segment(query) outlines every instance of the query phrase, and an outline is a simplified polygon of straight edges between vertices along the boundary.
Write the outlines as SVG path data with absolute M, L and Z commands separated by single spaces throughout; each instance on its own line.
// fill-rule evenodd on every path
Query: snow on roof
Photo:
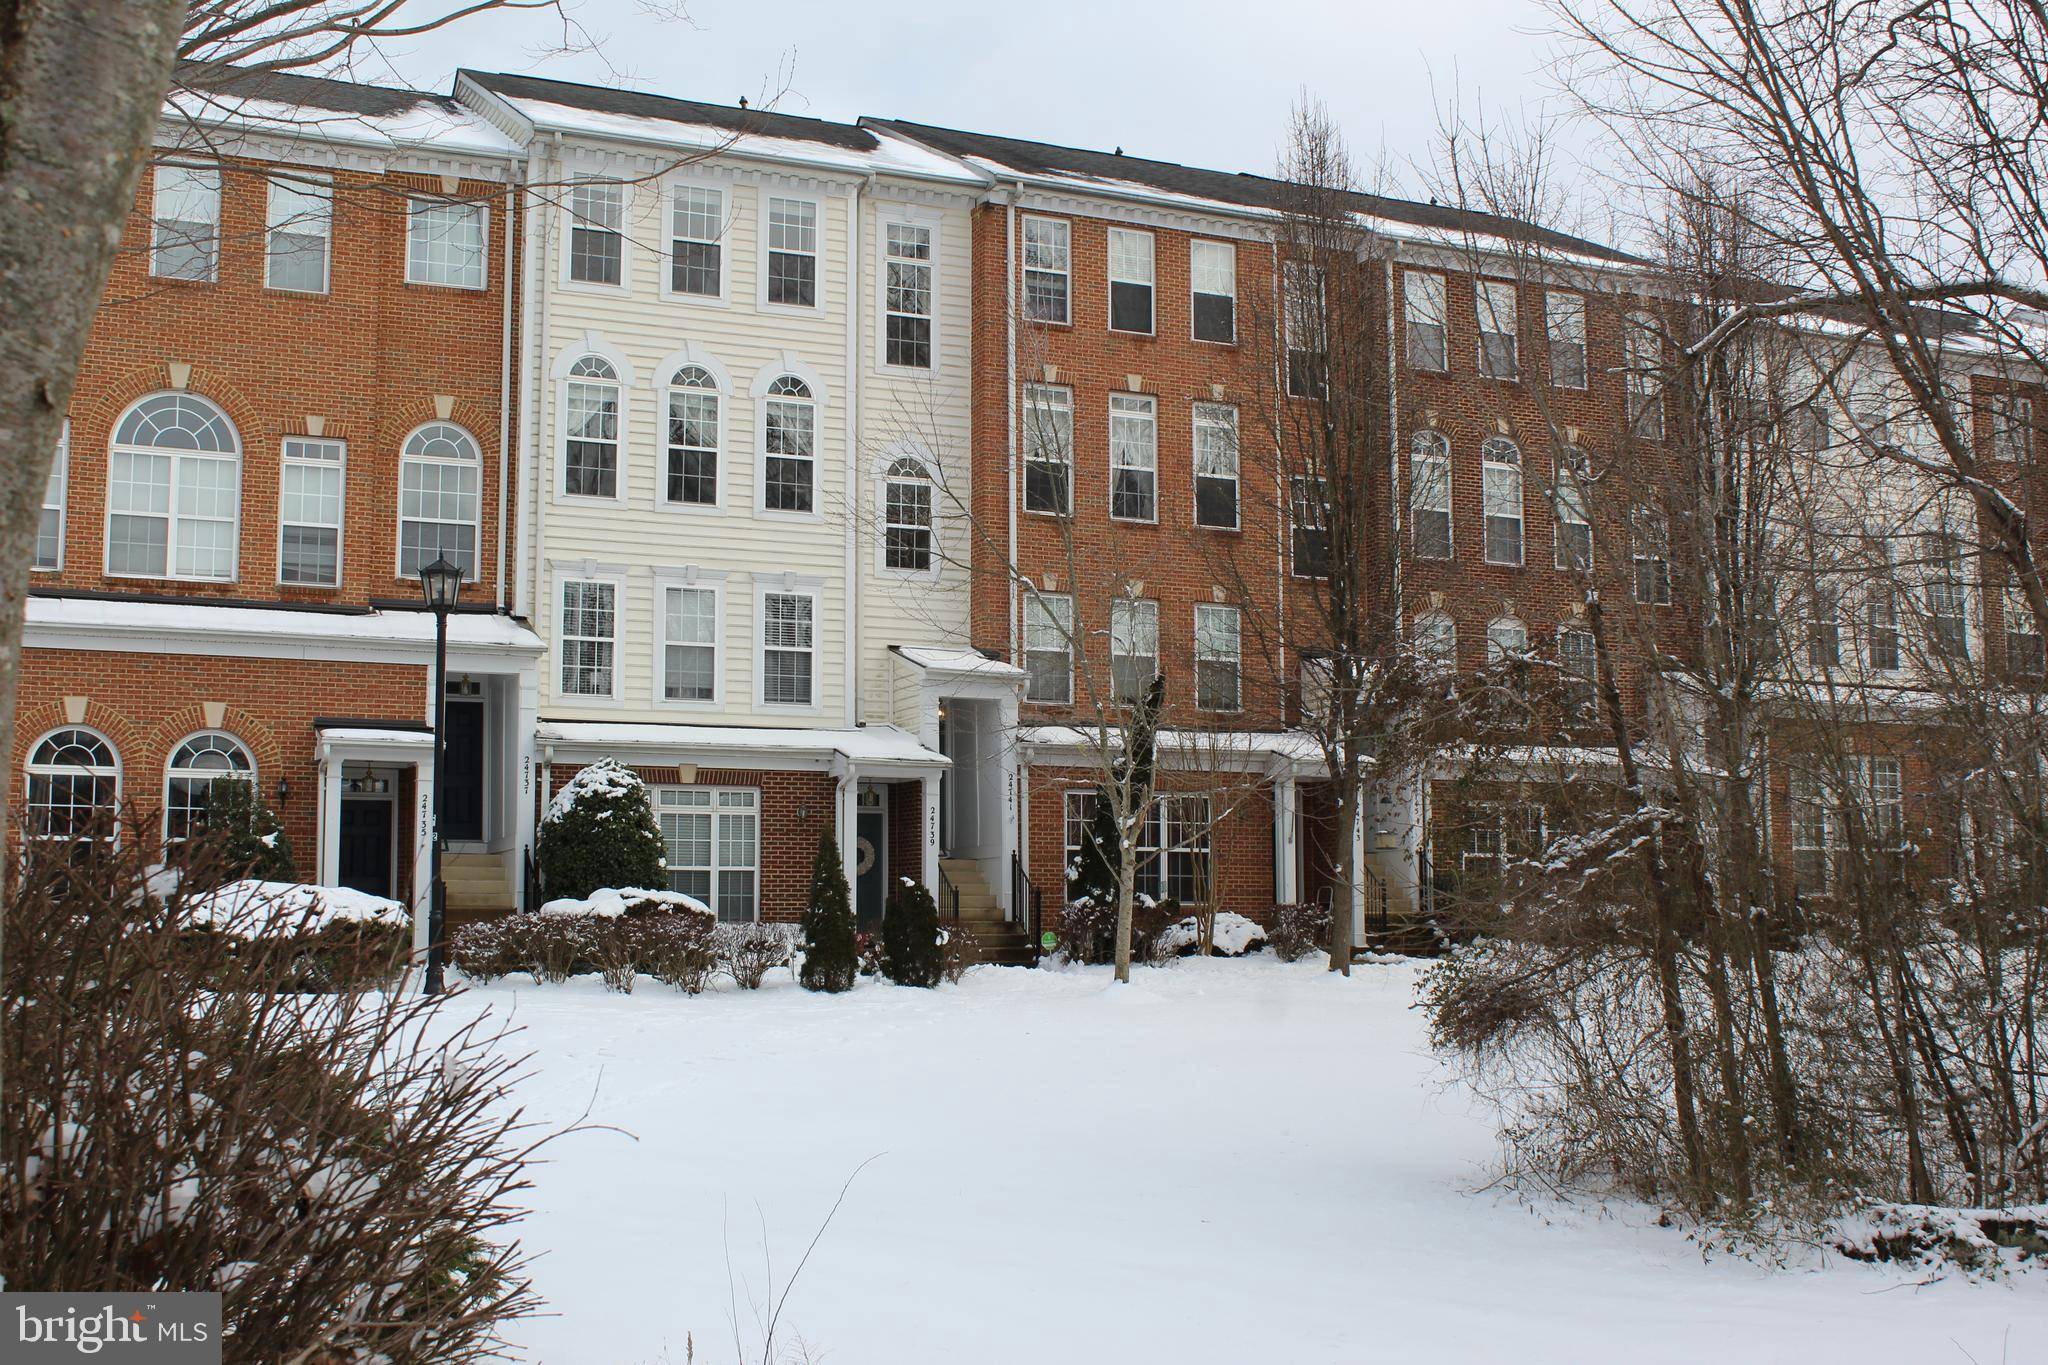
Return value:
M 1299 767 L 1323 765 L 1323 753 L 1315 738 L 1304 731 L 1195 731 L 1162 728 L 1156 739 L 1161 753 L 1204 759 L 1245 761 L 1258 758 L 1282 760 Z M 1091 748 L 1097 743 L 1097 730 L 1073 726 L 1030 726 L 1019 730 L 1019 743 L 1025 747 L 1053 750 Z M 1122 731 L 1112 728 L 1108 734 L 1111 746 L 1121 747 Z
M 1026 675 L 1023 669 L 1003 661 L 991 658 L 974 649 L 914 646 L 891 646 L 892 652 L 918 668 L 937 673 L 974 676 L 1006 681 L 1020 680 Z
M 214 637 L 249 637 L 269 640 L 354 642 L 432 648 L 435 636 L 434 618 L 427 610 L 297 611 L 287 609 L 154 601 L 143 598 L 96 598 L 31 595 L 26 606 L 26 627 L 157 638 L 184 633 Z M 449 617 L 450 647 L 539 654 L 543 646 L 531 628 L 503 614 L 458 612 Z
M 360 726 L 318 726 L 318 732 L 323 740 L 344 744 L 366 744 L 394 746 L 432 748 L 433 736 L 431 729 Z
M 599 750 L 632 752 L 636 760 L 645 761 L 648 750 L 667 751 L 685 759 L 693 752 L 737 753 L 817 757 L 838 755 L 852 762 L 947 766 L 950 760 L 895 725 L 875 724 L 852 728 L 782 728 L 649 723 L 622 723 L 542 721 L 535 732 L 539 741 Z
M 190 63 L 183 65 L 165 104 L 165 115 L 176 122 L 348 144 L 386 152 L 426 149 L 439 153 L 499 158 L 520 155 L 520 147 L 480 116 L 447 97 L 421 91 L 280 72 L 206 68 Z

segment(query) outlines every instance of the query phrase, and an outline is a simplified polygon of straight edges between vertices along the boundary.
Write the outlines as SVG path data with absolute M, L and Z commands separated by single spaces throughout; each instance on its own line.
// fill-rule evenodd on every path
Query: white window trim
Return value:
M 562 704 L 618 705 L 623 698 L 625 665 L 625 629 L 627 606 L 624 570 L 614 566 L 559 566 L 554 569 L 548 657 L 550 668 L 550 693 Z M 610 691 L 606 694 L 568 692 L 563 689 L 563 615 L 567 586 L 572 583 L 609 584 L 613 590 L 612 674 Z
M 1514 281 L 1482 278 L 1475 281 L 1475 372 L 1480 378 L 1506 382 L 1520 382 L 1524 360 L 1520 350 L 1520 303 L 1519 290 Z M 1488 335 L 1507 336 L 1511 346 L 1512 368 L 1507 374 L 1493 374 L 1485 367 L 1485 343 Z M 1491 290 L 1506 289 L 1512 313 L 1508 332 L 1489 331 L 1486 326 L 1489 307 L 1485 302 Z
M 1105 239 L 1105 330 L 1114 333 L 1137 336 L 1157 336 L 1159 304 L 1157 280 L 1158 270 L 1158 243 L 1156 234 L 1148 230 L 1119 226 L 1110 226 Z M 1142 284 L 1151 292 L 1150 326 L 1143 330 L 1121 328 L 1114 325 L 1114 286 L 1119 283 Z M 1152 279 L 1145 281 L 1119 279 L 1116 274 L 1114 241 L 1119 235 L 1146 238 L 1151 242 Z M 1071 264 L 1071 239 L 1068 256 Z
M 1409 443 L 1409 546 L 1416 560 L 1437 563 L 1450 563 L 1457 559 L 1457 544 L 1455 526 L 1455 461 L 1448 435 L 1430 426 L 1412 434 Z M 1418 509 L 1443 512 L 1446 523 L 1446 553 L 1441 557 L 1423 555 L 1413 548 Z M 1442 507 L 1422 508 L 1417 500 L 1420 487 L 1415 474 L 1416 464 L 1423 459 L 1441 461 L 1444 469 Z M 1435 436 L 1437 443 L 1428 456 L 1419 455 L 1416 442 L 1423 436 Z
M 29 795 L 33 778 L 40 775 L 50 776 L 77 771 L 36 763 L 33 757 L 47 741 L 60 732 L 77 731 L 92 735 L 102 743 L 112 758 L 111 774 L 114 782 L 111 810 L 117 817 L 111 821 L 111 843 L 119 846 L 122 821 L 118 818 L 125 782 L 125 762 L 119 748 L 105 731 L 93 725 L 65 723 L 54 726 L 38 735 L 24 750 L 23 777 L 19 809 L 25 814 L 30 810 Z M 31 835 L 27 837 L 42 839 L 64 839 L 62 835 Z M 109 770 L 92 769 L 87 771 L 96 773 Z
M 746 921 L 716 921 L 720 923 L 756 923 L 760 922 L 763 891 L 764 798 L 760 788 L 728 785 L 712 786 L 697 784 L 662 784 L 651 788 L 650 797 L 658 826 L 664 809 L 660 798 L 665 791 L 697 791 L 710 793 L 710 803 L 702 807 L 671 808 L 676 814 L 705 814 L 711 822 L 709 871 L 711 875 L 709 908 L 717 919 L 720 874 L 728 868 L 721 860 L 723 845 L 722 822 L 729 814 L 750 816 L 754 823 L 754 862 L 743 870 L 752 872 L 753 894 L 752 916 Z M 745 807 L 727 807 L 720 802 L 725 793 L 745 793 L 751 796 L 752 804 Z M 666 835 L 664 830 L 663 841 L 666 855 Z M 693 867 L 676 870 L 699 870 Z
M 1313 483 L 1322 487 L 1316 498 L 1317 510 L 1322 514 L 1319 519 L 1327 522 L 1330 499 L 1327 489 L 1327 476 L 1296 474 L 1290 476 L 1287 491 L 1287 550 L 1289 577 L 1306 581 L 1326 581 L 1329 577 L 1331 550 L 1328 525 L 1302 527 L 1299 515 L 1302 504 L 1296 486 Z M 1297 531 L 1322 532 L 1324 543 L 1325 572 L 1321 574 L 1304 573 L 1299 566 Z
M 1111 598 L 1109 614 L 1108 646 L 1109 674 L 1107 681 L 1112 705 L 1126 705 L 1118 696 L 1115 674 L 1118 658 L 1142 659 L 1148 657 L 1153 661 L 1152 673 L 1144 680 L 1148 685 L 1151 678 L 1164 671 L 1166 660 L 1162 652 L 1161 629 L 1163 615 L 1158 599 L 1127 596 L 1120 594 Z M 1135 626 L 1142 626 L 1148 616 L 1153 637 L 1151 654 L 1119 654 L 1117 650 L 1117 621 L 1120 609 L 1129 614 Z
M 1509 661 L 1507 648 L 1495 639 L 1496 628 L 1509 628 L 1520 633 L 1522 644 L 1512 652 L 1516 655 L 1527 655 L 1531 649 L 1530 638 L 1526 623 L 1516 616 L 1504 615 L 1495 618 L 1488 622 L 1485 634 L 1487 657 L 1486 663 L 1490 666 Z
M 1243 711 L 1243 644 L 1242 637 L 1244 614 L 1241 607 L 1232 603 L 1198 603 L 1192 608 L 1194 677 L 1192 692 L 1197 710 L 1213 714 L 1234 714 Z M 1231 704 L 1226 707 L 1208 707 L 1201 703 L 1201 663 L 1219 660 L 1224 656 L 1205 656 L 1203 652 L 1202 617 L 1204 612 L 1229 612 L 1236 621 L 1236 653 L 1229 657 L 1234 667 L 1235 681 Z
M 1027 675 L 1020 700 L 1029 705 L 1058 706 L 1073 705 L 1075 696 L 1075 657 L 1078 633 L 1076 625 L 1074 598 L 1070 593 L 1041 592 L 1026 590 L 1022 639 Z M 1065 660 L 1066 696 L 1065 701 L 1030 698 L 1029 693 L 1029 655 L 1048 651 L 1032 651 L 1029 641 L 1030 610 L 1028 603 L 1033 597 L 1048 602 L 1060 601 L 1066 603 L 1066 621 L 1062 627 L 1065 636 L 1062 645 Z
M 636 384 L 636 372 L 623 356 L 596 333 L 587 333 L 569 344 L 558 355 L 553 367 L 554 407 L 551 492 L 556 503 L 607 506 L 621 505 L 629 499 L 631 394 Z M 567 393 L 570 382 L 613 383 L 617 391 L 617 465 L 614 494 L 610 497 L 567 493 Z M 576 379 L 571 373 L 576 364 L 587 357 L 602 359 L 612 368 L 615 377 L 612 381 Z M 663 431 L 661 445 L 665 464 L 666 439 Z M 657 376 L 658 382 L 665 384 L 667 376 Z
M 786 191 L 769 185 L 759 188 L 757 199 L 757 277 L 756 304 L 762 311 L 799 316 L 815 316 L 826 311 L 829 277 L 826 268 L 826 249 L 829 238 L 826 200 L 820 196 Z M 816 243 L 812 255 L 815 265 L 814 278 L 817 301 L 811 306 L 783 303 L 769 303 L 768 296 L 771 254 L 770 200 L 792 201 L 812 204 L 815 214 Z
M 1520 453 L 1519 444 L 1511 441 L 1518 453 L 1518 459 L 1512 463 L 1490 457 L 1486 449 L 1494 440 L 1509 440 L 1503 437 L 1490 438 L 1481 444 L 1482 558 L 1484 563 L 1499 567 L 1524 567 L 1527 562 L 1526 456 Z M 1491 538 L 1487 533 L 1487 524 L 1496 516 L 1486 505 L 1485 474 L 1495 468 L 1512 470 L 1515 476 L 1517 493 L 1515 518 L 1520 528 L 1518 539 L 1519 552 L 1515 560 L 1495 559 L 1492 554 Z
M 921 210 L 905 209 L 892 205 L 877 215 L 874 239 L 875 337 L 875 364 L 891 373 L 912 376 L 938 374 L 942 364 L 941 333 L 941 258 L 944 247 L 943 220 L 939 215 Z M 931 362 L 929 366 L 905 366 L 888 361 L 887 321 L 890 315 L 887 304 L 888 270 L 887 231 L 893 225 L 919 228 L 930 233 L 930 256 L 927 262 L 931 272 L 929 323 Z
M 157 575 L 111 570 L 111 522 L 114 515 L 110 486 L 103 500 L 102 535 L 102 570 L 104 577 L 130 580 L 211 583 L 239 583 L 239 556 L 244 523 L 242 512 L 242 492 L 245 461 L 240 432 L 225 409 L 210 399 L 203 399 L 218 411 L 236 443 L 232 452 L 193 452 L 134 446 L 118 447 L 125 450 L 168 457 L 171 464 L 169 510 L 163 514 L 167 529 L 165 572 Z M 230 570 L 226 576 L 198 576 L 177 574 L 178 471 L 183 458 L 228 459 L 234 464 L 235 499 Z M 157 393 L 138 398 L 118 415 L 110 430 L 117 433 L 131 410 Z M 111 454 L 117 447 L 110 434 L 107 482 L 111 485 Z
M 281 438 L 279 449 L 279 503 L 277 519 L 277 580 L 280 586 L 319 591 L 338 591 L 346 579 L 346 542 L 348 478 L 348 457 L 347 442 L 337 438 L 315 437 L 293 433 Z M 295 460 L 287 453 L 292 441 L 316 442 L 340 448 L 340 459 L 333 464 L 340 474 L 340 498 L 336 530 L 336 576 L 333 584 L 318 584 L 295 581 L 287 582 L 282 575 L 284 531 L 287 524 L 282 513 L 283 471 L 293 463 L 315 468 L 327 468 L 327 461 Z M 481 500 L 481 480 L 479 480 L 479 500 Z M 290 523 L 309 526 L 313 523 Z
M 71 422 L 67 416 L 62 423 L 59 442 L 53 454 L 50 475 L 46 480 L 39 511 L 53 510 L 57 512 L 57 544 L 55 561 L 47 565 L 32 564 L 31 571 L 37 573 L 61 573 L 65 565 L 68 530 L 69 463 Z M 50 477 L 54 477 L 60 485 L 57 502 L 50 502 Z M 40 540 L 40 514 L 37 533 Z
M 1544 292 L 1544 332 L 1546 356 L 1546 378 L 1552 387 L 1578 392 L 1588 391 L 1591 376 L 1588 302 L 1585 293 L 1577 290 L 1546 288 Z M 1551 300 L 1555 298 L 1576 298 L 1579 330 L 1578 344 L 1581 351 L 1580 383 L 1575 384 L 1559 384 L 1550 353 L 1557 339 L 1552 328 Z
M 1234 346 L 1238 344 L 1237 329 L 1237 315 L 1236 242 L 1222 239 L 1196 237 L 1189 240 L 1189 340 L 1205 345 Z M 1230 253 L 1232 261 L 1232 322 L 1231 337 L 1225 341 L 1198 337 L 1195 331 L 1195 298 L 1202 292 L 1195 288 L 1194 254 L 1197 246 L 1219 246 Z M 1155 249 L 1155 276 L 1157 271 L 1156 248 Z M 1157 309 L 1155 296 L 1155 329 Z
M 726 511 L 732 481 L 731 414 L 733 391 L 731 376 L 724 366 L 694 344 L 690 344 L 664 358 L 651 373 L 650 386 L 655 395 L 655 411 L 657 460 L 652 490 L 652 507 L 666 513 L 700 514 Z M 669 442 L 668 437 L 669 395 L 677 391 L 670 382 L 678 371 L 689 366 L 701 368 L 712 377 L 718 404 L 717 448 L 719 467 L 716 499 L 710 504 L 670 501 L 667 495 Z
M 631 294 L 633 280 L 635 185 L 628 180 L 587 170 L 570 173 L 562 185 L 557 210 L 560 216 L 558 284 L 565 291 L 610 296 Z M 574 231 L 578 220 L 573 207 L 573 196 L 577 184 L 584 181 L 616 188 L 620 196 L 620 283 L 613 284 L 575 279 L 572 274 Z
M 1073 326 L 1073 220 L 1056 215 L 1042 214 L 1023 214 L 1020 221 L 1018 241 L 1018 297 L 1024 322 L 1042 326 Z M 1028 265 L 1024 246 L 1025 236 L 1024 223 L 1041 222 L 1060 224 L 1066 235 L 1066 266 L 1061 272 L 1038 268 L 1038 274 L 1059 274 L 1066 282 L 1064 315 L 1058 319 L 1030 317 L 1028 310 L 1026 280 L 1034 268 Z
M 826 491 L 824 474 L 827 464 L 825 453 L 827 391 L 815 370 L 785 351 L 778 359 L 761 369 L 750 388 L 754 403 L 754 502 L 752 513 L 756 518 L 778 521 L 813 522 L 822 520 Z M 810 389 L 813 408 L 812 451 L 812 503 L 810 512 L 770 509 L 766 504 L 768 452 L 766 448 L 768 427 L 766 410 L 773 384 L 784 375 L 798 379 Z
M 170 746 L 165 760 L 160 795 L 161 800 L 158 823 L 161 836 L 166 843 L 184 843 L 185 839 L 173 840 L 170 831 L 171 814 L 170 787 L 174 773 L 182 771 L 190 773 L 196 770 L 173 768 L 172 762 L 187 743 L 206 736 L 217 736 L 235 744 L 248 759 L 247 781 L 260 798 L 261 789 L 259 765 L 253 748 L 238 735 L 221 728 L 207 728 L 185 734 Z M 215 773 L 209 781 L 243 779 L 229 771 Z
M 698 306 L 725 308 L 730 306 L 734 270 L 733 229 L 737 221 L 735 188 L 730 181 L 699 174 L 670 176 L 661 182 L 660 263 L 658 294 L 663 300 Z M 675 190 L 689 188 L 715 192 L 721 196 L 723 234 L 718 240 L 720 251 L 719 290 L 714 296 L 676 291 L 673 286 Z
M 883 577 L 897 581 L 933 583 L 940 580 L 944 555 L 941 542 L 943 496 L 945 488 L 937 461 L 921 448 L 903 443 L 894 443 L 874 463 L 872 483 L 876 523 L 883 533 L 876 538 L 874 550 L 876 570 Z M 931 565 L 923 570 L 892 568 L 887 563 L 887 533 L 888 527 L 887 488 L 891 466 L 905 459 L 913 460 L 922 466 L 931 489 Z
M 334 221 L 334 199 L 331 178 L 309 173 L 297 172 L 290 174 L 270 173 L 265 180 L 264 287 L 268 290 L 311 297 L 331 294 Z M 309 192 L 317 189 L 325 194 L 328 206 L 321 267 L 321 283 L 316 290 L 301 289 L 277 284 L 272 277 L 271 236 L 279 226 L 271 222 L 271 198 L 280 184 L 288 189 Z
M 451 289 L 475 293 L 489 291 L 491 276 L 491 244 L 492 214 L 488 202 L 422 194 L 412 194 L 407 196 L 406 241 L 405 269 L 402 283 L 409 286 L 438 289 Z M 479 258 L 482 266 L 481 281 L 476 285 L 454 284 L 415 278 L 414 238 L 411 232 L 414 207 L 421 204 L 457 204 L 475 208 L 481 215 Z
M 1553 568 L 1565 572 L 1592 572 L 1596 563 L 1594 540 L 1591 530 L 1590 509 L 1587 504 L 1585 469 L 1572 467 L 1562 462 L 1556 464 L 1551 500 L 1553 511 Z M 1564 525 L 1587 527 L 1585 565 L 1572 565 L 1564 562 L 1564 539 L 1559 532 Z M 1579 501 L 1577 519 L 1565 517 L 1565 501 L 1562 494 L 1568 480 Z
M 1028 478 L 1020 478 L 1018 493 L 1019 509 L 1024 515 L 1057 518 L 1071 517 L 1074 500 L 1074 393 L 1070 385 L 1026 383 L 1020 386 L 1019 405 L 1020 441 L 1020 460 L 1025 476 L 1033 463 L 1048 464 L 1052 461 L 1033 459 L 1031 452 L 1032 403 L 1031 394 L 1033 390 L 1064 396 L 1068 435 L 1066 449 L 1060 453 L 1065 474 L 1063 508 L 1050 511 L 1029 506 L 1026 486 Z M 1048 404 L 1057 409 L 1060 405 Z
M 1443 634 L 1449 645 L 1448 658 L 1437 658 L 1432 650 L 1431 657 L 1446 670 L 1442 676 L 1455 676 L 1458 670 L 1458 635 L 1455 620 L 1443 609 L 1432 609 L 1415 616 L 1410 629 L 1410 639 L 1417 655 L 1422 655 L 1425 635 L 1432 639 L 1436 638 L 1439 626 L 1445 628 Z
M 1448 316 L 1448 280 L 1444 272 L 1409 268 L 1402 271 L 1403 347 L 1402 363 L 1422 373 L 1448 373 L 1450 369 L 1450 354 Z M 1412 353 L 1408 339 L 1408 328 L 1417 321 L 1418 313 L 1411 305 L 1415 297 L 1409 290 L 1409 280 L 1427 277 L 1436 282 L 1436 304 L 1438 311 L 1433 323 L 1443 334 L 1443 365 L 1432 367 L 1413 365 L 1409 358 Z M 1432 321 L 1426 317 L 1421 319 L 1427 326 Z
M 1159 523 L 1160 497 L 1159 456 L 1159 405 L 1156 395 L 1113 391 L 1106 405 L 1106 428 L 1109 444 L 1108 454 L 1109 486 L 1108 512 L 1110 521 L 1138 525 L 1155 525 Z M 1145 517 L 1119 516 L 1115 511 L 1115 481 L 1119 469 L 1125 466 L 1118 466 L 1115 433 L 1118 412 L 1117 399 L 1139 400 L 1147 404 L 1152 430 L 1152 463 L 1150 469 L 1152 475 L 1151 514 Z M 1135 470 L 1143 466 L 1128 466 Z
M 1199 530 L 1228 533 L 1242 533 L 1244 519 L 1240 411 L 1234 403 L 1198 400 L 1190 408 L 1190 429 L 1191 525 Z M 1203 424 L 1203 409 L 1226 410 L 1230 416 L 1228 427 L 1231 434 L 1234 471 L 1232 476 L 1234 521 L 1228 526 L 1205 523 L 1200 520 L 1200 483 L 1203 476 L 1199 464 L 1199 445 L 1196 436 Z
M 421 463 L 476 468 L 478 517 L 470 524 L 475 532 L 475 570 L 461 579 L 464 584 L 481 581 L 483 562 L 482 528 L 484 512 L 484 463 L 481 444 L 467 427 L 451 420 L 442 423 L 439 419 L 417 424 L 406 432 L 399 444 L 399 483 L 395 509 L 396 513 L 393 553 L 393 575 L 398 579 L 416 581 L 414 576 L 406 574 L 402 564 L 404 549 L 403 527 L 405 522 L 403 491 L 403 468 L 408 459 Z M 479 454 L 474 463 L 429 456 L 407 456 L 404 451 L 423 427 L 444 425 L 463 431 Z M 440 519 L 418 518 L 418 520 L 444 524 Z
M 726 697 L 727 638 L 730 624 L 726 612 L 725 574 L 721 572 L 671 572 L 657 569 L 655 579 L 655 617 L 654 630 L 656 651 L 651 698 L 653 705 L 661 709 L 714 710 L 724 708 Z M 665 693 L 668 639 L 667 596 L 670 590 L 709 591 L 713 596 L 716 629 L 714 641 L 713 696 L 707 700 L 669 698 Z
M 799 579 L 786 586 L 782 578 L 763 579 L 756 578 L 753 610 L 754 673 L 753 696 L 756 706 L 773 714 L 811 714 L 823 711 L 825 677 L 823 638 L 822 584 L 814 579 Z M 811 685 L 812 699 L 809 704 L 768 701 L 765 694 L 766 662 L 765 600 L 770 594 L 808 596 L 812 603 Z
M 201 160 L 171 160 L 159 163 L 152 168 L 149 258 L 150 277 L 180 284 L 210 284 L 219 282 L 224 246 L 223 222 L 226 192 L 225 174 L 220 163 Z M 212 250 L 209 272 L 204 276 L 189 276 L 158 270 L 157 230 L 163 219 L 160 210 L 162 171 L 173 168 L 190 171 L 211 171 L 214 177 L 214 208 Z

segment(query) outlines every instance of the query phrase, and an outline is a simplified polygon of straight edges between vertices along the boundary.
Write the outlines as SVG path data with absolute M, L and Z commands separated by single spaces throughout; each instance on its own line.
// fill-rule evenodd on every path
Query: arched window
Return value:
M 764 506 L 769 510 L 811 513 L 815 505 L 815 440 L 816 408 L 811 389 L 803 380 L 784 374 L 768 386 L 763 416 L 764 450 Z
M 618 494 L 619 410 L 620 387 L 617 374 L 610 362 L 592 354 L 578 359 L 570 369 L 564 395 L 565 445 L 563 460 L 564 494 L 614 499 Z
M 1428 559 L 1450 559 L 1453 553 L 1451 485 L 1451 448 L 1447 439 L 1434 429 L 1415 432 L 1411 439 L 1411 516 L 1416 557 Z
M 209 401 L 187 393 L 164 393 L 145 398 L 130 408 L 117 424 L 109 455 L 106 565 L 108 574 L 220 581 L 235 579 L 238 532 L 240 452 L 237 434 L 223 413 Z
M 61 839 L 82 837 L 92 831 L 97 820 L 108 820 L 105 833 L 112 836 L 111 819 L 118 803 L 120 776 L 119 760 L 111 744 L 96 732 L 79 727 L 69 727 L 49 733 L 32 748 L 26 770 L 29 831 L 32 837 Z
M 462 567 L 465 579 L 477 577 L 477 547 L 480 498 L 481 458 L 476 441 L 466 430 L 450 423 L 433 422 L 416 429 L 402 446 L 401 479 L 400 578 L 415 578 L 421 567 L 443 556 Z
M 1489 667 L 1498 665 L 1525 654 L 1528 648 L 1527 630 L 1523 623 L 1515 618 L 1502 617 L 1491 622 L 1487 629 L 1487 663 Z
M 1455 675 L 1457 668 L 1456 628 L 1452 618 L 1444 612 L 1430 612 L 1416 618 L 1413 629 L 1415 651 L 1419 669 L 1425 677 L 1443 678 Z
M 885 564 L 888 569 L 929 573 L 934 563 L 933 526 L 933 481 L 927 467 L 915 457 L 903 456 L 890 464 L 884 478 Z
M 181 841 L 189 838 L 202 823 L 212 788 L 220 780 L 255 782 L 254 762 L 246 747 L 231 735 L 219 732 L 203 732 L 187 739 L 174 750 L 167 767 L 165 806 L 165 836 L 168 841 Z
M 1481 446 L 1485 560 L 1489 563 L 1520 566 L 1523 562 L 1523 481 L 1521 453 L 1514 441 L 1497 435 L 1487 439 Z
M 698 365 L 683 365 L 671 378 L 668 396 L 667 433 L 667 463 L 664 497 L 670 503 L 713 506 L 719 502 L 720 399 L 716 380 L 708 370 Z

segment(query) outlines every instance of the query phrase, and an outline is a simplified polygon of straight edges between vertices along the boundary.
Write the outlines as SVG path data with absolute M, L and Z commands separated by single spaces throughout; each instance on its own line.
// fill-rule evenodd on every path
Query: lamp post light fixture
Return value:
M 419 574 L 426 606 L 434 613 L 436 633 L 435 664 L 433 676 L 433 813 L 430 852 L 430 896 L 425 994 L 438 995 L 445 989 L 445 885 L 443 875 L 443 831 L 446 791 L 443 775 L 445 748 L 444 720 L 446 689 L 446 660 L 448 616 L 458 602 L 462 580 L 462 569 L 442 555 L 422 567 Z

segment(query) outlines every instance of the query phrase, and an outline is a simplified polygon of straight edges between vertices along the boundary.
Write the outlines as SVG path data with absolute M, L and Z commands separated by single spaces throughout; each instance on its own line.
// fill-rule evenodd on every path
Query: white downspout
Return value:
M 1021 650 L 1021 594 L 1018 586 L 1020 450 L 1018 434 L 1018 414 L 1017 297 L 1018 266 L 1016 253 L 1018 203 L 1022 190 L 1022 181 L 1015 181 L 1009 192 L 1006 208 L 1006 271 L 1004 296 L 1006 312 L 1006 381 L 1007 499 L 1006 506 L 1009 595 L 1006 629 L 1006 656 L 1012 664 L 1019 661 Z
M 496 549 L 494 579 L 494 609 L 502 615 L 506 605 L 505 575 L 507 560 L 506 538 L 511 462 L 511 377 L 515 361 L 513 351 L 513 308 L 515 260 L 514 240 L 524 167 L 519 159 L 507 157 L 508 177 L 503 231 L 504 251 L 501 285 L 504 297 L 502 306 L 499 409 Z
M 872 171 L 853 187 L 850 217 L 846 312 L 847 436 L 847 512 L 844 534 L 844 588 L 846 606 L 844 632 L 844 727 L 853 728 L 858 718 L 859 677 L 860 601 L 857 527 L 863 487 L 859 433 L 860 380 L 862 364 L 858 321 L 861 315 L 861 270 L 864 227 L 864 190 L 872 186 L 877 177 Z

